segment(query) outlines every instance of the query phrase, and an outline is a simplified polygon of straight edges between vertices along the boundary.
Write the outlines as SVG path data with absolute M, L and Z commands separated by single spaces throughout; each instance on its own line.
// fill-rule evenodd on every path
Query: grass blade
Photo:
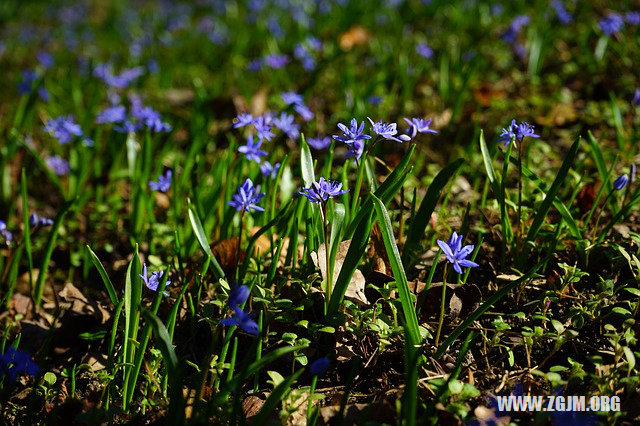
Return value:
M 222 268 L 212 252 L 204 229 L 193 204 L 189 200 L 188 205 L 188 213 L 191 224 L 197 239 L 202 249 L 211 261 L 216 278 L 225 278 L 225 274 Z
M 290 391 L 291 387 L 302 373 L 305 370 L 301 368 L 278 385 L 274 389 L 262 406 L 259 412 L 255 417 L 252 422 L 253 425 L 258 425 L 258 426 L 267 424 L 270 419 L 271 414 L 286 395 Z
M 424 235 L 432 214 L 437 204 L 443 189 L 451 178 L 464 163 L 464 159 L 460 158 L 449 164 L 438 173 L 429 187 L 425 196 L 417 212 L 412 218 L 409 228 L 405 245 L 403 249 L 402 258 L 403 262 L 407 262 L 410 256 L 418 247 L 421 239 Z
M 35 305 L 39 307 L 44 290 L 45 280 L 49 263 L 54 249 L 57 236 L 59 232 L 62 221 L 65 215 L 72 207 L 76 203 L 76 198 L 65 203 L 62 208 L 58 213 L 54 220 L 54 222 L 48 238 L 38 277 L 35 290 Z
M 106 271 L 101 262 L 97 256 L 92 250 L 89 245 L 86 245 L 86 248 L 89 253 L 92 262 L 98 271 L 102 279 L 110 299 L 114 306 L 118 306 L 119 302 L 116 291 Z

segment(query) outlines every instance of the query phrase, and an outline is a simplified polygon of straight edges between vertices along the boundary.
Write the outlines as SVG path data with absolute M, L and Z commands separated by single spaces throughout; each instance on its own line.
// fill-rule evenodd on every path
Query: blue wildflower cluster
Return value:
M 144 105 L 138 96 L 133 95 L 129 97 L 130 102 L 129 115 L 124 105 L 113 105 L 106 108 L 96 116 L 96 122 L 100 124 L 112 123 L 119 124 L 113 128 L 118 132 L 125 133 L 134 132 L 143 128 L 146 128 L 155 133 L 168 132 L 172 130 L 172 126 L 163 121 L 161 115 L 151 107 Z M 119 96 L 113 100 L 119 101 Z
M 232 197 L 232 199 L 227 203 L 238 211 L 242 212 L 255 210 L 256 211 L 264 211 L 264 209 L 256 204 L 266 195 L 260 192 L 260 187 L 254 185 L 251 179 L 246 179 L 242 185 L 238 186 L 237 191 Z
M 7 376 L 11 382 L 15 382 L 19 376 L 25 374 L 32 377 L 36 376 L 40 370 L 37 364 L 34 362 L 29 354 L 23 351 L 18 350 L 12 347 L 10 347 L 5 350 L 4 354 L 0 355 L 0 376 Z
M 158 291 L 158 288 L 161 282 L 161 278 L 164 276 L 164 271 L 160 271 L 152 272 L 151 275 L 148 275 L 146 263 L 143 263 L 143 269 L 142 274 L 138 274 L 148 289 L 155 292 Z M 165 288 L 169 286 L 172 281 L 168 278 L 166 283 Z M 162 291 L 163 295 L 168 297 L 169 293 L 165 291 Z
M 66 144 L 76 139 L 82 140 L 85 145 L 89 146 L 93 146 L 93 141 L 84 135 L 80 126 L 76 123 L 75 118 L 71 115 L 66 116 L 61 116 L 55 119 L 48 119 L 44 127 L 44 130 L 53 136 L 61 144 Z

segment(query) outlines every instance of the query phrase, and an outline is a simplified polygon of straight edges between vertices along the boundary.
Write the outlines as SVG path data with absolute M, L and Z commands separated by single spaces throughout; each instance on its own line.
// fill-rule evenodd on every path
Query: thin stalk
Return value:
M 353 212 L 357 211 L 357 207 L 359 199 L 359 196 L 362 184 L 364 169 L 365 168 L 364 163 L 367 157 L 363 156 L 361 161 L 356 160 L 357 172 L 356 184 L 354 190 L 354 197 L 352 203 L 351 211 Z
M 609 192 L 603 203 L 600 208 L 596 221 L 592 235 L 592 240 L 594 240 L 597 233 L 597 231 L 599 224 L 600 219 L 604 210 L 604 208 L 607 204 L 608 200 L 615 190 L 614 188 L 613 190 Z
M 309 395 L 308 399 L 307 416 L 307 424 L 312 424 L 312 405 L 313 397 L 316 387 L 318 377 L 315 374 L 312 379 Z
M 331 255 L 331 251 L 329 245 L 329 226 L 327 216 L 327 208 L 328 202 L 322 203 L 321 211 L 323 223 L 324 236 L 326 259 L 326 293 L 325 314 L 327 312 L 331 296 L 332 285 L 333 285 L 332 279 L 333 273 L 331 264 L 330 259 Z
M 445 263 L 443 275 L 442 296 L 440 311 L 439 321 L 436 336 L 435 342 L 435 346 L 438 346 L 442 328 L 444 316 L 447 281 L 448 263 Z
M 243 230 L 243 219 L 245 211 L 244 207 L 241 211 L 240 216 L 240 224 L 239 231 L 238 244 L 236 252 L 236 270 L 235 277 L 237 281 L 239 277 L 240 263 L 240 258 Z

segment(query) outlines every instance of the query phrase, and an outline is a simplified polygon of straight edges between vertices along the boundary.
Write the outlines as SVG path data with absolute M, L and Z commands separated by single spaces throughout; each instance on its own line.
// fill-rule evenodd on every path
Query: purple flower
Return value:
M 142 279 L 146 286 L 148 288 L 153 291 L 158 291 L 158 287 L 160 283 L 160 279 L 161 279 L 164 273 L 163 271 L 157 272 L 153 272 L 149 277 L 147 271 L 146 263 L 143 263 L 143 273 L 139 275 Z M 168 287 L 172 280 L 168 279 L 164 288 Z M 163 291 L 163 296 L 169 296 L 169 292 Z
M 422 42 L 418 44 L 416 48 L 416 52 L 421 56 L 427 59 L 429 59 L 433 57 L 433 49 L 426 42 Z
M 306 121 L 307 121 L 311 120 L 314 116 L 313 112 L 305 105 L 303 104 L 296 104 L 294 108 L 297 113 Z
M 311 374 L 315 376 L 321 376 L 325 374 L 329 367 L 330 363 L 330 362 L 329 358 L 325 357 L 318 359 L 311 364 L 310 369 Z
M 126 108 L 120 104 L 115 106 L 109 107 L 104 110 L 97 115 L 96 119 L 96 123 L 100 124 L 109 123 L 118 123 L 122 122 L 126 120 Z
M 415 138 L 418 133 L 428 133 L 437 134 L 438 132 L 429 128 L 432 121 L 432 119 L 425 120 L 421 118 L 411 118 L 413 119 L 403 118 L 408 123 L 410 127 L 405 131 L 412 137 L 410 138 Z
M 234 314 L 232 317 L 226 318 L 220 321 L 220 324 L 224 326 L 238 326 L 248 334 L 257 335 L 259 334 L 259 327 L 257 323 L 252 319 L 251 315 L 245 312 L 237 306 L 233 306 Z
M 274 69 L 279 69 L 285 67 L 289 61 L 289 57 L 286 55 L 281 55 L 271 54 L 263 57 L 264 64 Z
M 272 166 L 267 160 L 260 165 L 260 169 L 262 174 L 265 178 L 272 177 L 270 178 L 275 178 L 277 174 L 280 167 L 280 163 L 276 163 L 276 164 Z
M 347 190 L 342 190 L 342 183 L 335 181 L 328 181 L 322 176 L 318 182 L 313 182 L 309 188 L 303 188 L 299 193 L 307 198 L 310 202 L 317 203 L 325 203 L 328 199 L 350 192 Z
M 248 113 L 242 113 L 238 115 L 234 121 L 233 128 L 239 128 L 244 127 L 253 123 L 253 119 L 254 120 L 252 115 Z
M 301 95 L 292 91 L 288 91 L 290 92 L 285 92 L 281 93 L 281 96 L 283 100 L 287 106 L 294 105 L 302 104 L 304 103 L 303 98 Z
M 30 70 L 25 70 L 22 74 L 22 81 L 17 85 L 18 91 L 20 95 L 28 95 L 31 91 L 33 82 L 37 79 L 37 74 Z
M 231 286 L 230 291 L 227 302 L 227 305 L 231 307 L 239 306 L 246 302 L 250 294 L 249 288 L 246 285 L 238 286 L 235 284 Z
M 358 140 L 354 142 L 347 144 L 347 153 L 344 157 L 349 158 L 354 157 L 354 161 L 356 161 L 360 159 L 364 151 L 365 144 L 362 140 Z
M 39 371 L 38 365 L 34 362 L 29 354 L 11 347 L 6 349 L 4 354 L 0 355 L 0 375 L 4 375 L 8 376 L 11 382 L 15 382 L 18 377 L 23 374 L 26 374 L 30 376 L 36 376 Z
M 599 21 L 599 25 L 602 32 L 609 36 L 610 36 L 622 30 L 624 26 L 624 21 L 621 15 L 614 13 L 610 13 L 604 18 Z
M 253 135 L 249 135 L 247 139 L 246 145 L 243 145 L 238 148 L 238 152 L 245 154 L 247 160 L 252 161 L 259 163 L 263 160 L 260 158 L 267 155 L 266 151 L 259 149 L 262 143 L 262 139 L 257 139 L 255 143 Z
M 144 68 L 140 66 L 123 70 L 119 75 L 114 75 L 112 69 L 112 65 L 100 64 L 94 70 L 94 76 L 102 80 L 104 83 L 113 88 L 122 89 L 127 87 L 142 75 L 144 74 Z
M 629 178 L 627 174 L 623 174 L 616 179 L 614 180 L 613 185 L 615 190 L 619 191 L 623 189 L 627 184 L 629 180 Z
M 172 170 L 167 170 L 165 175 L 160 174 L 157 181 L 149 181 L 148 184 L 152 191 L 159 191 L 165 193 L 169 191 L 171 184 L 172 174 Z
M 340 123 L 338 124 L 338 128 L 343 132 L 343 136 L 334 135 L 333 139 L 346 143 L 348 145 L 352 145 L 359 141 L 362 148 L 360 148 L 360 152 L 364 146 L 364 140 L 371 139 L 370 135 L 363 134 L 364 128 L 364 121 L 358 126 L 357 120 L 353 118 L 350 123 L 350 127 L 348 129 L 344 124 Z
M 282 111 L 280 117 L 274 119 L 273 124 L 279 129 L 286 133 L 290 139 L 296 139 L 299 135 L 299 126 L 296 124 L 294 124 L 294 117 Z
M 241 212 L 254 210 L 259 211 L 264 211 L 264 209 L 256 204 L 264 197 L 265 193 L 259 193 L 260 188 L 259 186 L 255 187 L 250 179 L 246 179 L 244 183 L 237 188 L 237 193 L 233 194 L 232 200 L 227 203 L 236 209 L 236 210 Z
M 81 128 L 70 114 L 69 116 L 61 116 L 55 119 L 49 119 L 44 127 L 45 130 L 58 140 L 60 144 L 66 144 L 76 137 L 81 137 L 83 134 Z
M 134 132 L 141 128 L 141 126 L 127 119 L 122 123 L 123 124 L 118 126 L 114 126 L 114 130 L 121 133 L 129 133 Z
M 171 130 L 171 126 L 167 123 L 163 122 L 159 113 L 152 108 L 144 105 L 141 102 L 136 96 L 131 99 L 131 115 L 141 124 L 147 127 L 153 132 L 168 132 Z
M 13 240 L 12 232 L 8 231 L 7 226 L 5 221 L 1 220 L 0 221 L 0 234 L 4 239 L 7 244 Z
M 411 139 L 408 135 L 401 135 L 398 137 L 394 136 L 398 133 L 396 123 L 384 123 L 380 121 L 374 123 L 371 118 L 367 117 L 370 122 L 372 126 L 372 130 L 377 134 L 385 139 L 395 141 L 401 143 L 404 141 L 407 141 Z
M 566 24 L 570 23 L 572 21 L 572 17 L 567 11 L 562 1 L 560 0 L 554 0 L 550 3 L 556 13 L 556 15 L 561 23 Z
M 383 98 L 380 96 L 371 96 L 366 100 L 373 105 L 379 105 L 382 101 Z
M 271 131 L 271 116 L 266 114 L 256 118 L 253 122 L 254 128 L 256 129 L 258 137 L 261 141 L 265 139 L 270 142 L 274 135 Z
M 49 102 L 50 98 L 50 95 L 47 89 L 43 86 L 42 86 L 38 88 L 38 95 L 42 101 L 46 103 Z
M 534 133 L 534 126 L 529 124 L 525 122 L 517 123 L 514 118 L 511 123 L 507 128 L 503 128 L 500 136 L 498 140 L 500 142 L 504 142 L 504 146 L 509 145 L 513 139 L 519 142 L 523 141 L 525 137 L 530 137 L 537 138 L 540 136 Z
M 507 43 L 512 44 L 515 42 L 518 35 L 522 28 L 530 22 L 530 18 L 526 15 L 517 15 L 513 20 L 508 30 L 502 35 L 502 39 Z
M 636 88 L 632 99 L 632 103 L 636 106 L 640 106 L 640 88 Z
M 41 51 L 36 55 L 39 63 L 46 69 L 48 69 L 54 65 L 54 59 L 52 55 L 47 52 Z
M 630 181 L 632 184 L 635 180 L 636 172 L 636 165 L 634 164 L 632 164 L 630 168 Z
M 463 273 L 461 267 L 476 267 L 480 265 L 465 258 L 472 253 L 475 245 L 467 245 L 462 248 L 462 243 L 463 235 L 458 235 L 454 231 L 449 240 L 446 242 L 437 239 L 437 243 L 445 254 L 448 261 L 452 264 L 454 269 L 459 274 Z
M 57 155 L 47 157 L 45 161 L 48 167 L 53 170 L 54 173 L 59 176 L 67 175 L 70 171 L 70 167 L 68 162 Z
M 331 138 L 327 136 L 324 137 L 313 138 L 309 138 L 307 141 L 308 145 L 317 150 L 321 150 L 325 149 L 329 147 L 331 143 Z
M 42 227 L 51 226 L 53 225 L 54 221 L 48 218 L 38 216 L 37 213 L 32 213 L 29 217 L 29 224 L 30 228 L 38 228 Z
M 640 24 L 640 12 L 634 11 L 630 11 L 625 14 L 626 21 L 631 25 L 635 25 L 633 26 Z

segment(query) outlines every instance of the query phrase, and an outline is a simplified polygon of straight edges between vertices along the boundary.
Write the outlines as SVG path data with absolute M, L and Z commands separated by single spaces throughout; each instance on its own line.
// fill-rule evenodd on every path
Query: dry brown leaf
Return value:
M 354 26 L 344 33 L 339 36 L 339 43 L 342 50 L 347 51 L 351 50 L 354 46 L 364 44 L 370 39 L 370 35 L 367 30 L 360 26 Z
M 367 306 L 369 303 L 364 293 L 365 286 L 366 282 L 364 276 L 360 270 L 356 269 L 346 290 L 345 297 L 352 302 Z M 334 288 L 336 283 L 350 245 L 352 240 L 340 242 L 337 252 L 332 280 L 333 282 L 332 288 Z M 319 248 L 317 253 L 312 251 L 311 256 L 316 267 L 320 268 L 323 279 L 326 277 L 326 249 L 323 243 Z

